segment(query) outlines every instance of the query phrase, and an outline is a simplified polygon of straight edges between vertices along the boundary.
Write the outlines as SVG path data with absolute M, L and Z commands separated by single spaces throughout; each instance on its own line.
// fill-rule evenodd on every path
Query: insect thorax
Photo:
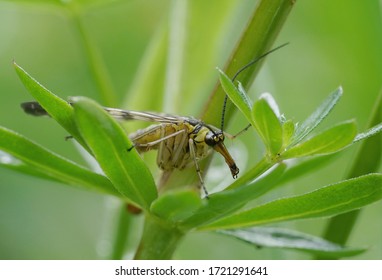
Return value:
M 193 145 L 193 149 L 197 160 L 205 158 L 212 150 L 205 142 L 205 136 L 211 130 L 199 123 L 192 123 L 185 121 L 176 124 L 172 123 L 166 123 L 150 126 L 147 128 L 137 131 L 129 136 L 132 141 L 133 141 L 138 152 L 143 153 L 153 149 L 158 150 L 157 161 L 158 166 L 163 170 L 183 169 L 188 166 L 193 164 L 193 157 L 191 156 L 190 145 Z

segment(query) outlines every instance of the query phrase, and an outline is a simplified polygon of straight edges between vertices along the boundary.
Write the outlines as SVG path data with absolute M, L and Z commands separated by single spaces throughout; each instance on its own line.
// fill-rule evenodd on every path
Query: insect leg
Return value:
M 148 148 L 156 145 L 166 140 L 179 134 L 184 133 L 184 130 L 179 130 L 181 131 L 178 131 L 169 135 L 162 137 L 159 139 L 146 143 L 141 143 L 135 142 L 134 146 L 139 148 L 144 147 Z M 131 141 L 135 141 L 141 137 L 138 137 L 134 139 Z
M 189 141 L 190 154 L 194 162 L 195 167 L 199 178 L 201 187 L 203 190 L 207 199 L 209 198 L 207 190 L 204 183 L 199 165 L 197 161 L 196 155 L 194 147 L 193 139 L 189 139 L 188 143 Z
M 173 154 L 171 162 L 173 167 L 182 169 L 184 167 L 182 162 L 185 155 L 184 153 L 184 149 L 187 144 L 188 137 L 187 130 L 185 129 L 183 129 L 183 134 L 179 135 L 179 137 L 174 138 L 173 150 Z
M 231 140 L 232 140 L 239 136 L 248 130 L 252 125 L 250 124 L 249 123 L 246 127 L 237 133 L 233 135 L 226 132 L 225 131 L 223 132 L 225 137 L 226 137 Z

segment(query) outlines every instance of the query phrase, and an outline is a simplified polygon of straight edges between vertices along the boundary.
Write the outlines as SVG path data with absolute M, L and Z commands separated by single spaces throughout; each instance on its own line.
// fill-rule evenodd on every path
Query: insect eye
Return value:
M 205 143 L 210 146 L 214 146 L 219 143 L 224 141 L 224 134 L 219 132 L 219 133 L 214 132 L 210 131 L 206 134 L 205 139 Z

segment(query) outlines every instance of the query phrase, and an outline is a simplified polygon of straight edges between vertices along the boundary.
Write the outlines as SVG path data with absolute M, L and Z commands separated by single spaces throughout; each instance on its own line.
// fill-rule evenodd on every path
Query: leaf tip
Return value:
M 16 71 L 21 70 L 23 70 L 16 62 L 14 58 L 12 61 L 12 64 Z
M 220 76 L 227 76 L 224 72 L 223 70 L 218 67 L 216 67 L 216 69 L 219 73 Z
M 344 94 L 343 93 L 343 89 L 342 85 L 340 85 L 337 90 L 340 95 Z

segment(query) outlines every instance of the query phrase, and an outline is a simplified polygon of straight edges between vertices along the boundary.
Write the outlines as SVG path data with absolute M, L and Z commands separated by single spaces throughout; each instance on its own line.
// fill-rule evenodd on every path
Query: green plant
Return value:
M 94 102 L 85 98 L 76 97 L 73 107 L 44 88 L 15 63 L 17 74 L 33 97 L 40 102 L 53 118 L 62 126 L 86 149 L 97 159 L 106 176 L 100 175 L 60 157 L 7 129 L 1 129 L 0 139 L 1 149 L 18 159 L 14 159 L 3 165 L 20 171 L 70 184 L 100 191 L 116 196 L 123 202 L 131 203 L 143 209 L 146 220 L 141 242 L 136 259 L 170 258 L 182 237 L 191 230 L 212 230 L 239 238 L 257 246 L 266 246 L 298 249 L 329 257 L 351 256 L 363 252 L 363 248 L 349 248 L 301 233 L 277 228 L 252 228 L 252 226 L 264 225 L 282 221 L 331 216 L 355 209 L 381 199 L 381 174 L 370 174 L 347 180 L 318 189 L 311 193 L 277 200 L 241 211 L 246 204 L 263 194 L 313 169 L 322 161 L 354 143 L 378 133 L 382 127 L 378 124 L 366 132 L 357 135 L 354 121 L 341 123 L 306 139 L 337 103 L 343 92 L 340 88 L 331 94 L 308 119 L 298 126 L 278 113 L 277 106 L 271 95 L 263 95 L 253 103 L 245 93 L 260 65 L 255 66 L 238 79 L 242 82 L 237 86 L 229 80 L 235 70 L 231 62 L 219 76 L 225 92 L 257 131 L 266 147 L 266 153 L 259 162 L 223 191 L 212 194 L 208 200 L 202 198 L 192 189 L 179 187 L 158 197 L 153 178 L 135 151 L 128 153 L 126 148 L 132 146 L 121 127 Z M 264 1 L 253 18 L 231 61 L 242 65 L 269 48 L 291 7 L 288 1 L 274 1 L 273 5 L 266 5 Z M 223 91 L 218 87 L 206 107 L 202 117 L 206 122 L 214 124 L 219 123 Z M 263 34 L 247 35 L 254 31 L 250 24 L 258 25 L 260 20 L 264 26 L 273 26 Z M 265 14 L 261 7 L 273 8 L 274 14 Z M 173 180 L 183 187 L 183 175 Z M 231 105 L 228 110 L 228 121 L 235 108 Z M 308 157 L 308 159 L 294 162 L 290 160 Z

